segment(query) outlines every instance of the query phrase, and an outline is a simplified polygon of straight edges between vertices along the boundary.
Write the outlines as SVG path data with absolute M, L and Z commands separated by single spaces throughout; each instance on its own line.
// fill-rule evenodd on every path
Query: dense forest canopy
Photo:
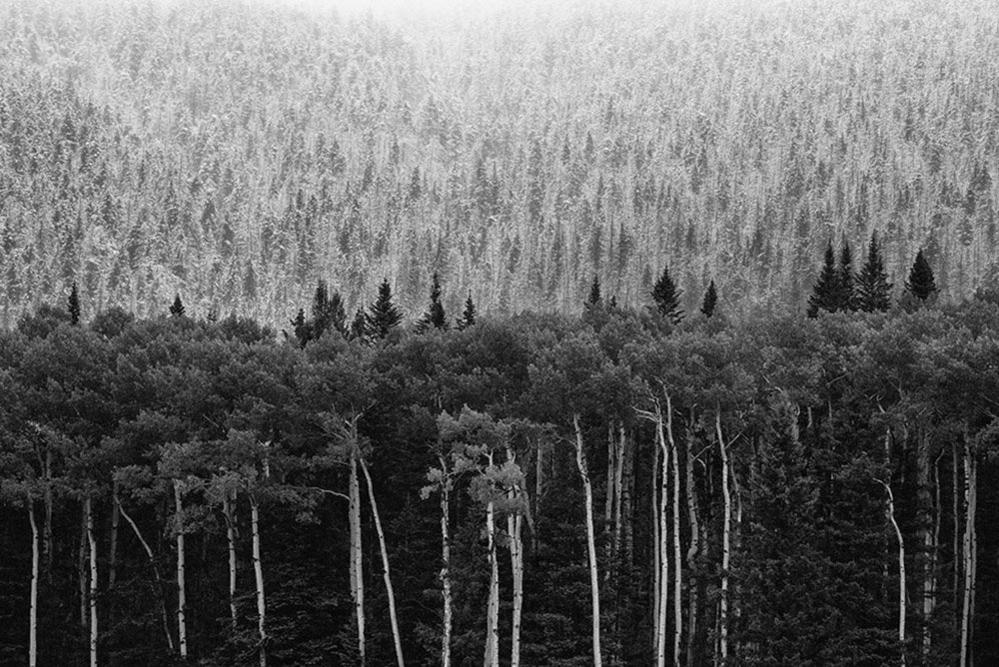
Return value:
M 862 247 L 875 230 L 881 234 L 887 270 L 897 286 L 920 247 L 936 270 L 942 298 L 955 301 L 972 293 L 996 253 L 999 24 L 994 3 L 846 2 L 673 3 L 515 3 L 492 10 L 427 15 L 323 11 L 280 3 L 204 2 L 66 2 L 9 0 L 0 7 L 0 299 L 6 324 L 78 282 L 88 309 L 119 305 L 143 315 L 179 292 L 194 311 L 235 310 L 274 325 L 287 319 L 320 278 L 340 287 L 350 312 L 369 300 L 387 278 L 407 309 L 422 300 L 432 271 L 440 274 L 446 306 L 454 311 L 471 290 L 483 311 L 575 310 L 595 273 L 623 306 L 641 304 L 668 261 L 690 313 L 713 278 L 722 297 L 751 306 L 776 301 L 802 307 L 828 240 Z

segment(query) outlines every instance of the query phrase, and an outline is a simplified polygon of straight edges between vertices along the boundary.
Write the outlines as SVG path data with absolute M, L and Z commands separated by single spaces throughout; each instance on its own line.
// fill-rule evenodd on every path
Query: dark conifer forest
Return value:
M 173 0 L 0 1 L 0 666 L 459 666 L 999 665 L 999 269 L 995 221 L 999 197 L 999 11 L 992 0 L 959 2 L 545 2 L 431 13 L 341 11 L 300 3 Z

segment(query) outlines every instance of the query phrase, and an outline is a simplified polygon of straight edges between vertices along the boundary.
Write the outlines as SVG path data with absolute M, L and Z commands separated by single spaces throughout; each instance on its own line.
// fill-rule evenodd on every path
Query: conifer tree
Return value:
M 598 275 L 594 275 L 593 281 L 591 287 L 586 303 L 587 306 L 595 306 L 601 303 L 602 300 L 600 283 Z
M 425 312 L 417 323 L 417 331 L 422 333 L 426 331 L 430 328 L 443 329 L 447 329 L 448 327 L 444 308 L 440 300 L 441 291 L 438 273 L 434 272 L 432 280 L 429 309 Z
M 377 299 L 369 308 L 366 318 L 366 330 L 372 337 L 385 338 L 392 329 L 399 325 L 402 319 L 402 315 L 392 302 L 391 288 L 386 278 L 380 286 Z
M 184 316 L 185 312 L 185 308 L 179 295 L 180 294 L 176 294 L 174 301 L 169 310 L 170 314 L 175 317 L 180 317 Z
M 845 311 L 850 310 L 856 310 L 856 301 L 854 287 L 854 276 L 852 268 L 852 252 L 848 242 L 844 240 L 841 250 L 840 262 L 838 270 L 838 283 L 836 287 L 837 293 L 837 310 Z
M 717 302 L 717 293 L 714 281 L 712 279 L 705 294 L 700 310 L 706 317 L 711 317 L 715 309 Z
M 362 309 L 358 309 L 350 326 L 348 337 L 353 340 L 356 339 L 365 339 L 368 335 L 368 327 L 366 315 Z
M 681 293 L 677 288 L 669 273 L 668 266 L 664 266 L 662 273 L 653 288 L 651 293 L 656 309 L 660 315 L 669 319 L 673 324 L 677 324 L 683 319 L 684 313 L 680 307 L 679 300 Z
M 295 336 L 298 341 L 300 346 L 304 348 L 308 341 L 312 339 L 311 330 L 311 325 L 307 321 L 305 317 L 304 309 L 300 308 L 295 318 L 290 321 Z
M 344 335 L 346 334 L 346 316 L 342 298 L 337 290 L 330 294 L 327 284 L 324 280 L 319 280 L 314 296 L 312 310 L 311 337 L 319 338 L 327 331 L 332 330 Z
M 456 327 L 459 331 L 467 328 L 475 324 L 476 318 L 476 309 L 470 292 L 465 303 L 465 307 L 461 317 L 456 321 Z
M 918 252 L 908 278 L 905 284 L 906 289 L 914 296 L 923 301 L 927 300 L 937 289 L 933 272 L 921 248 Z
M 78 292 L 78 287 L 76 282 L 74 280 L 68 299 L 68 308 L 70 316 L 71 325 L 78 325 L 80 320 L 81 310 Z
M 867 312 L 883 312 L 888 310 L 890 303 L 890 294 L 892 286 L 885 271 L 880 248 L 877 242 L 876 235 L 872 234 L 865 263 L 857 277 L 854 290 L 856 297 L 856 307 L 860 310 Z
M 838 296 L 839 275 L 835 263 L 835 254 L 830 240 L 826 248 L 823 267 L 818 280 L 813 289 L 813 293 L 809 299 L 807 314 L 810 317 L 816 317 L 820 309 L 832 312 L 836 312 L 839 301 Z

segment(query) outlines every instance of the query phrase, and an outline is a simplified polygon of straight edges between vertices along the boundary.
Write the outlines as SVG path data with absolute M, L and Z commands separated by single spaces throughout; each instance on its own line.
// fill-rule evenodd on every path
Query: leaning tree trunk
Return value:
M 499 661 L 498 613 L 499 609 L 499 581 L 498 562 L 496 548 L 494 503 L 491 499 L 487 502 L 486 513 L 486 524 L 488 555 L 490 570 L 490 579 L 487 609 L 487 622 L 484 664 L 490 667 L 498 667 Z M 493 454 L 491 450 L 487 455 L 489 468 L 493 468 Z
M 90 661 L 91 667 L 97 667 L 98 663 L 98 610 L 97 606 L 98 572 L 96 540 L 94 529 L 92 498 L 88 495 L 85 500 L 86 529 L 89 552 L 90 577 L 89 586 L 90 634 Z
M 181 658 L 186 661 L 188 653 L 186 625 L 186 584 L 184 524 L 182 500 L 179 480 L 174 479 L 173 485 L 175 508 L 175 525 L 177 558 L 176 563 L 176 571 L 178 598 L 177 614 L 178 628 L 178 640 Z
M 352 440 L 352 450 L 350 456 L 350 468 L 348 493 L 349 505 L 350 569 L 350 579 L 351 595 L 354 605 L 357 630 L 358 652 L 359 664 L 363 666 L 366 662 L 364 592 L 363 569 L 363 554 L 361 540 L 360 501 L 356 441 L 356 433 Z
M 575 444 L 577 467 L 583 483 L 585 504 L 589 569 L 590 573 L 592 618 L 592 639 L 594 667 L 602 667 L 602 660 L 600 634 L 600 600 L 599 581 L 593 519 L 593 495 L 583 445 L 583 438 L 578 414 L 573 414 L 573 421 L 576 438 Z
M 716 407 L 716 430 L 721 460 L 722 472 L 722 488 L 724 513 L 720 599 L 719 604 L 719 650 L 721 663 L 726 664 L 728 657 L 728 645 L 729 623 L 728 613 L 729 605 L 729 583 L 731 540 L 732 506 L 731 492 L 729 486 L 729 466 L 727 450 L 722 431 L 720 407 Z
M 34 506 L 34 501 L 29 498 L 28 503 L 28 512 L 32 534 L 32 565 L 30 591 L 29 626 L 29 667 L 37 667 L 37 624 L 39 561 L 39 532 L 35 517 Z
M 441 663 L 443 667 L 451 667 L 450 647 L 453 619 L 450 562 L 449 512 L 450 490 L 450 478 L 446 460 L 444 456 L 438 456 L 441 467 L 442 475 L 440 498 L 441 517 L 440 522 L 442 545 L 442 567 L 440 575 L 442 586 L 443 610 L 443 621 Z
M 266 610 L 264 584 L 261 556 L 261 546 L 259 524 L 259 507 L 255 495 L 250 492 L 249 497 L 251 513 L 251 524 L 252 552 L 255 580 L 258 621 L 259 661 L 260 667 L 266 667 L 267 660 L 266 647 L 267 638 L 266 631 Z
M 900 648 L 900 664 L 904 667 L 906 663 L 905 645 L 906 631 L 906 608 L 905 604 L 906 593 L 905 550 L 903 536 L 895 516 L 894 503 L 894 497 L 890 485 L 881 481 L 887 493 L 887 506 L 886 513 L 894 530 L 898 544 L 898 565 L 899 587 L 898 610 L 898 640 Z
M 387 592 L 390 616 L 390 620 L 394 643 L 395 651 L 398 667 L 405 667 L 397 618 L 394 594 L 391 578 L 386 543 L 374 493 L 371 477 L 363 457 L 359 457 L 360 465 L 366 481 L 366 486 L 378 537 L 383 568 L 383 577 Z
M 223 511 L 226 524 L 226 530 L 228 554 L 229 586 L 229 603 L 231 630 L 234 634 L 237 630 L 237 609 L 236 605 L 237 583 L 237 564 L 235 527 L 236 523 L 235 506 L 235 493 L 226 489 L 223 495 Z

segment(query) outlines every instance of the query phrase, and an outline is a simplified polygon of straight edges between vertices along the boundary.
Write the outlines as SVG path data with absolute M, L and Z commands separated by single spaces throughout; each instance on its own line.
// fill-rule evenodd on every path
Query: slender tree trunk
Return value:
M 39 558 L 39 533 L 34 510 L 34 501 L 29 498 L 27 507 L 32 535 L 32 565 L 30 591 L 29 624 L 29 667 L 37 667 L 37 620 L 38 598 Z
M 443 477 L 441 485 L 440 502 L 441 517 L 440 521 L 442 544 L 442 567 L 440 575 L 442 586 L 443 610 L 443 624 L 441 661 L 442 667 L 450 667 L 451 662 L 450 653 L 450 648 L 453 620 L 450 563 L 449 511 L 450 499 L 450 478 L 446 460 L 444 456 L 438 456 Z
M 146 553 L 154 574 L 157 584 L 157 592 L 160 603 L 163 626 L 169 649 L 172 654 L 176 650 L 169 627 L 168 614 L 165 598 L 163 594 L 163 580 L 156 564 L 154 555 L 152 549 L 141 533 L 136 523 L 121 505 L 120 500 L 115 496 L 114 501 L 118 507 L 121 515 L 131 527 L 133 531 Z
M 116 581 L 118 541 L 118 530 L 120 521 L 118 504 L 112 502 L 110 543 L 109 548 L 108 566 L 109 570 L 108 575 L 108 586 L 113 587 Z M 117 481 L 112 483 L 112 491 L 113 495 L 117 495 Z
M 88 573 L 87 566 L 88 550 L 87 527 L 87 518 L 88 506 L 84 501 L 81 513 L 80 534 L 80 538 L 78 556 L 78 563 L 79 601 L 79 621 L 81 629 L 86 630 L 88 621 L 87 615 L 88 603 Z
M 651 594 L 652 604 L 652 647 L 657 657 L 661 638 L 659 628 L 662 583 L 662 556 L 661 513 L 659 505 L 661 485 L 659 481 L 660 458 L 662 448 L 659 442 L 659 430 L 657 421 L 657 430 L 656 441 L 652 449 L 653 460 L 651 466 L 650 505 L 650 514 L 652 518 L 652 567 L 653 585 Z
M 613 512 L 615 495 L 616 461 L 617 446 L 614 436 L 614 423 L 608 423 L 607 440 L 607 464 L 606 487 L 606 497 L 604 507 L 604 520 L 603 531 L 604 535 L 610 535 L 612 528 Z M 610 540 L 606 543 L 610 546 Z
M 722 561 L 721 576 L 721 590 L 719 608 L 719 652 L 722 665 L 726 664 L 728 659 L 729 609 L 729 583 L 731 540 L 732 506 L 731 493 L 729 486 L 729 469 L 727 447 L 723 437 L 720 408 L 716 405 L 716 430 L 722 466 L 722 489 L 724 508 Z
M 51 584 L 52 574 L 53 548 L 52 527 L 53 505 L 52 482 L 52 453 L 51 448 L 47 443 L 45 452 L 44 475 L 44 533 L 43 533 L 46 564 L 46 577 Z
M 393 636 L 395 651 L 398 667 L 405 667 L 395 605 L 394 590 L 392 584 L 386 543 L 373 488 L 372 480 L 365 461 L 363 457 L 359 457 L 360 466 L 364 475 L 370 504 L 378 537 L 383 568 L 383 577 L 387 592 L 390 616 L 390 620 Z
M 905 645 L 906 635 L 906 608 L 905 604 L 906 594 L 905 553 L 903 536 L 895 517 L 893 493 L 889 484 L 881 482 L 886 490 L 888 498 L 887 509 L 887 514 L 895 533 L 898 544 L 898 565 L 899 587 L 898 610 L 898 640 L 900 648 L 900 664 L 904 667 L 906 663 Z
M 674 634 L 673 660 L 674 664 L 677 667 L 681 664 L 681 650 L 683 629 L 682 606 L 682 570 L 680 524 L 680 482 L 678 456 L 678 449 L 675 439 L 672 426 L 672 418 L 670 418 L 669 440 L 672 460 L 671 464 L 673 481 L 672 507 L 672 526 L 674 553 Z M 667 394 L 667 407 L 672 416 L 671 400 Z
M 925 610 L 926 618 L 924 622 L 923 645 L 923 660 L 925 665 L 929 661 L 932 642 L 931 623 L 937 606 L 938 572 L 940 545 L 941 518 L 942 514 L 940 480 L 939 472 L 940 460 L 943 455 L 942 450 L 934 460 L 933 467 L 933 526 L 928 557 L 930 574 L 929 607 Z
M 621 549 L 622 527 L 623 474 L 626 457 L 627 443 L 626 429 L 623 423 L 619 423 L 619 431 L 616 446 L 616 456 L 614 482 L 614 525 L 613 552 L 615 556 L 619 556 Z
M 226 489 L 223 499 L 223 510 L 226 527 L 228 555 L 229 583 L 229 603 L 231 627 L 233 634 L 237 631 L 238 622 L 237 617 L 236 597 L 237 591 L 237 562 L 235 529 L 236 521 L 234 504 L 235 500 L 235 493 Z
M 602 661 L 600 627 L 600 601 L 599 580 L 593 520 L 593 495 L 583 445 L 583 438 L 578 414 L 573 414 L 573 421 L 576 438 L 576 453 L 577 467 L 583 483 L 585 503 L 589 567 L 590 571 L 592 619 L 592 638 L 594 667 L 602 667 Z
M 635 490 L 635 455 L 636 445 L 633 432 L 631 437 L 626 439 L 622 457 L 623 475 L 623 485 L 621 503 L 623 517 L 622 521 L 623 527 L 623 563 L 629 567 L 634 561 L 634 539 L 633 522 Z
M 260 667 L 266 667 L 267 660 L 266 645 L 267 641 L 266 628 L 266 609 L 264 583 L 261 558 L 261 548 L 259 524 L 259 507 L 255 495 L 251 492 L 249 496 L 251 512 L 252 550 L 255 579 L 258 620 L 259 660 Z
M 523 516 L 519 511 L 507 514 L 507 530 L 510 541 L 510 549 L 513 590 L 511 640 L 511 667 L 520 667 L 520 653 L 523 600 L 523 547 L 521 537 Z M 520 494 L 520 489 L 516 487 L 508 491 L 508 497 L 514 501 Z M 507 458 L 511 463 L 515 462 L 515 457 L 512 451 L 508 446 L 507 451 Z
M 696 661 L 696 642 L 698 611 L 698 593 L 699 589 L 698 572 L 699 541 L 700 533 L 694 473 L 694 437 L 692 431 L 692 426 L 688 426 L 686 442 L 685 470 L 686 476 L 686 502 L 688 513 L 688 521 L 690 528 L 690 542 L 686 555 L 689 574 L 687 665 L 694 665 Z M 693 412 L 689 424 L 693 424 Z
M 484 665 L 490 667 L 498 667 L 499 661 L 498 613 L 499 607 L 499 580 L 498 561 L 496 548 L 494 503 L 489 499 L 486 509 L 486 525 L 488 553 L 488 558 L 490 569 L 490 579 L 487 611 L 486 648 L 485 646 Z M 488 459 L 488 470 L 493 467 L 493 454 L 490 450 L 487 455 Z
M 921 595 L 922 599 L 921 610 L 921 650 L 923 662 L 927 660 L 931 644 L 931 618 L 933 603 L 933 572 L 931 556 L 933 552 L 932 535 L 932 498 L 930 488 L 930 470 L 929 441 L 925 433 L 921 432 L 917 434 L 917 481 L 919 524 L 919 536 L 921 544 L 921 563 L 922 576 Z
M 952 445 L 952 497 L 953 539 L 952 549 L 953 557 L 953 579 L 952 586 L 954 610 L 954 629 L 956 634 L 960 632 L 960 614 L 957 610 L 961 608 L 960 597 L 960 580 L 961 571 L 960 564 L 961 540 L 959 497 L 960 497 L 959 486 L 959 471 L 961 463 L 956 441 Z
M 965 494 L 965 522 L 963 542 L 963 569 L 964 575 L 960 641 L 960 666 L 965 667 L 970 664 L 970 644 L 972 631 L 974 607 L 975 565 L 975 549 L 976 545 L 975 524 L 976 498 L 976 478 L 975 463 L 971 450 L 971 444 L 966 436 L 964 446 Z
M 668 485 L 670 465 L 670 450 L 667 445 L 666 436 L 664 432 L 664 417 L 660 404 L 656 401 L 656 421 L 657 437 L 661 463 L 659 474 L 660 481 L 658 490 L 659 504 L 657 512 L 659 541 L 657 547 L 657 560 L 661 569 L 658 577 L 659 585 L 656 594 L 659 599 L 657 606 L 655 655 L 657 667 L 665 667 L 668 593 L 670 586 L 669 574 L 668 531 L 667 519 L 668 505 Z M 671 405 L 668 401 L 665 421 L 669 424 L 665 427 L 668 432 L 672 430 L 672 414 Z
M 357 629 L 358 653 L 360 666 L 366 664 L 364 592 L 363 567 L 363 554 L 361 540 L 360 502 L 356 441 L 356 433 L 352 441 L 352 450 L 350 455 L 349 496 L 349 512 L 350 562 L 350 578 L 351 596 L 354 604 Z
M 186 590 L 184 521 L 180 481 L 175 479 L 173 485 L 175 512 L 175 525 L 177 558 L 176 563 L 176 569 L 178 600 L 177 610 L 178 632 L 178 641 L 181 658 L 186 661 L 188 654 L 186 624 Z
M 89 593 L 90 628 L 90 661 L 91 667 L 97 667 L 98 663 L 98 609 L 97 605 L 98 573 L 96 539 L 94 529 L 92 498 L 88 495 L 85 500 L 86 527 L 88 544 L 90 572 Z

